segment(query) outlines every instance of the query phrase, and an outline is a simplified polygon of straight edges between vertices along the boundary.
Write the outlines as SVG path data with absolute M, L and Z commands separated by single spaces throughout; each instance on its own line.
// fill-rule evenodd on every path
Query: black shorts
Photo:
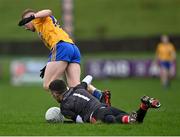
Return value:
M 105 116 L 110 115 L 112 115 L 116 117 L 116 116 L 120 115 L 124 116 L 122 115 L 126 115 L 129 113 L 125 113 L 127 112 L 121 110 L 114 107 L 109 107 L 105 105 L 103 106 L 102 106 L 97 109 L 93 112 L 92 116 L 97 122 L 99 120 L 104 121 L 105 120 Z

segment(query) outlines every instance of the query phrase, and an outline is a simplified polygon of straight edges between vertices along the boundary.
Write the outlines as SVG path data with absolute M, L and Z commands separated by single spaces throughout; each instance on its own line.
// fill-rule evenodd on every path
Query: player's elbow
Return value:
M 52 11 L 49 9 L 46 10 L 47 15 L 52 15 Z

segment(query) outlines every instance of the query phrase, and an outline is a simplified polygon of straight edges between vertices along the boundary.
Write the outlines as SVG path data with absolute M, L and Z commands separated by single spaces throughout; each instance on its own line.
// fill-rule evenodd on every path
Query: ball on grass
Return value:
M 50 123 L 63 123 L 64 121 L 64 117 L 61 113 L 61 111 L 59 107 L 52 107 L 48 109 L 45 114 L 45 120 Z

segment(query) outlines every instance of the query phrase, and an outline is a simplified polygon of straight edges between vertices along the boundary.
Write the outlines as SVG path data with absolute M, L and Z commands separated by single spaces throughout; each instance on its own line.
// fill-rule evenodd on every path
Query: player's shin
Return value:
M 144 119 L 147 112 L 147 110 L 145 110 L 140 107 L 139 110 L 136 111 L 137 115 L 137 122 L 142 123 Z

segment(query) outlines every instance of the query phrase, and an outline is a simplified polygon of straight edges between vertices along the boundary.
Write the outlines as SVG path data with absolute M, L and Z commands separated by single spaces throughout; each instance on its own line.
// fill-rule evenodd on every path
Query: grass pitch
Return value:
M 97 124 L 93 125 L 89 124 L 72 124 L 68 123 L 62 124 L 50 124 L 45 121 L 44 116 L 47 109 L 52 106 L 59 106 L 52 98 L 49 93 L 44 91 L 41 87 L 34 86 L 30 86 L 14 87 L 6 83 L 2 83 L 0 86 L 0 135 L 66 135 L 97 135 L 109 135 L 113 136 L 118 135 L 180 135 L 179 126 L 180 128 L 180 111 L 179 106 L 180 102 L 179 98 L 180 94 L 179 89 L 180 89 L 179 80 L 175 79 L 172 83 L 172 87 L 168 90 L 163 90 L 160 84 L 158 79 L 146 79 L 140 78 L 138 79 L 122 79 L 110 80 L 98 81 L 96 80 L 92 83 L 102 90 L 106 88 L 111 89 L 112 93 L 112 102 L 113 106 L 120 108 L 129 112 L 138 108 L 140 101 L 140 97 L 143 95 L 147 95 L 159 98 L 163 106 L 158 110 L 149 110 L 143 124 L 126 125 L 118 124 L 111 125 L 105 124 Z
M 96 125 L 88 124 L 74 124 L 70 123 L 60 124 L 50 124 L 45 121 L 44 117 L 46 110 L 50 107 L 59 105 L 55 101 L 50 94 L 42 89 L 42 85 L 37 86 L 27 86 L 15 87 L 9 84 L 9 63 L 13 57 L 1 57 L 0 60 L 1 67 L 3 68 L 3 76 L 0 80 L 0 136 L 9 135 L 14 135 L 18 136 L 23 135 L 35 135 L 39 136 L 44 135 L 51 135 L 55 136 L 64 135 L 70 136 L 71 135 L 77 136 L 84 135 L 94 135 L 98 136 L 103 135 L 109 136 L 124 135 L 157 135 L 155 136 L 164 135 L 180 135 L 179 126 L 180 128 L 180 111 L 179 107 L 180 101 L 179 99 L 180 95 L 180 87 L 179 80 L 180 82 L 180 77 L 179 73 L 177 73 L 177 78 L 172 81 L 171 87 L 169 90 L 165 90 L 161 87 L 159 79 L 155 78 L 130 78 L 99 80 L 94 80 L 93 84 L 100 89 L 110 89 L 112 93 L 112 105 L 116 107 L 120 108 L 128 112 L 135 110 L 139 107 L 140 99 L 141 96 L 146 95 L 156 97 L 161 101 L 162 106 L 159 110 L 150 109 L 146 116 L 143 124 L 121 125 L 123 124 L 94 124 Z M 152 58 L 153 54 L 143 53 L 132 54 L 124 53 L 116 53 L 111 54 L 87 55 L 83 57 L 83 63 L 86 59 L 93 58 L 128 58 L 132 59 L 143 58 Z M 177 60 L 177 72 L 179 71 L 180 65 Z M 176 59 L 179 60 L 179 57 Z
M 76 39 L 98 39 L 102 37 L 105 38 L 112 38 L 135 37 L 140 37 L 157 36 L 163 34 L 175 35 L 179 35 L 180 33 L 179 25 L 180 21 L 180 15 L 179 17 L 180 7 L 179 9 L 180 1 L 178 0 L 84 0 L 74 0 L 74 18 L 75 32 Z M 54 16 L 59 20 L 60 18 L 60 23 L 62 26 L 62 5 L 61 0 L 51 0 L 53 1 L 45 0 L 18 0 L 18 5 L 16 1 L 10 0 L 0 0 L 0 16 L 4 20 L 0 22 L 1 30 L 0 36 L 0 40 L 5 42 L 14 40 L 25 41 L 33 40 L 38 38 L 37 36 L 27 32 L 17 26 L 19 19 L 20 21 L 22 11 L 27 8 L 31 8 L 36 10 L 47 9 L 47 8 L 52 9 Z

